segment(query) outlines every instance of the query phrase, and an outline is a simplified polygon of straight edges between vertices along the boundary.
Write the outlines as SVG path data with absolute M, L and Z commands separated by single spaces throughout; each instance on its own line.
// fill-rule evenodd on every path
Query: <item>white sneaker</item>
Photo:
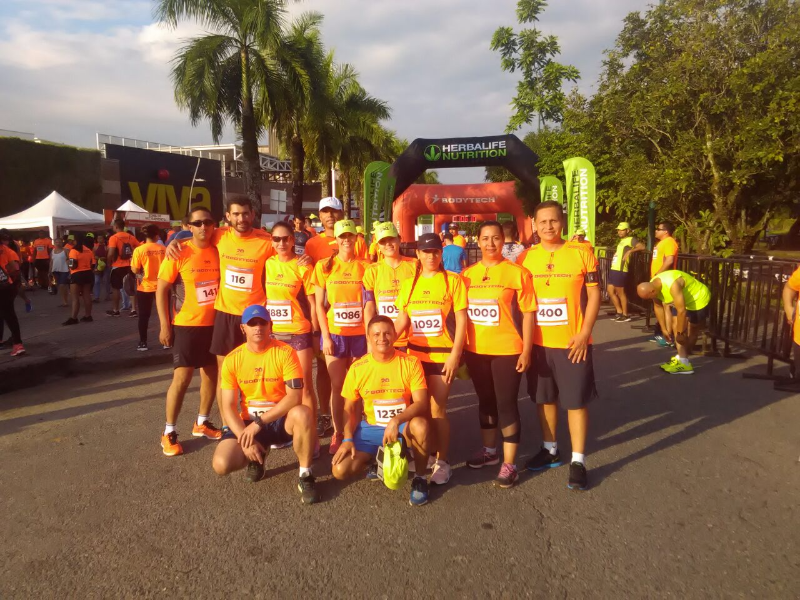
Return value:
M 432 470 L 435 465 L 437 461 L 437 459 L 435 455 L 430 455 L 428 459 L 427 468 L 427 470 Z
M 435 465 L 434 463 L 432 474 L 430 478 L 430 483 L 437 485 L 442 485 L 447 484 L 451 476 L 451 467 L 446 461 L 440 460 L 436 460 Z

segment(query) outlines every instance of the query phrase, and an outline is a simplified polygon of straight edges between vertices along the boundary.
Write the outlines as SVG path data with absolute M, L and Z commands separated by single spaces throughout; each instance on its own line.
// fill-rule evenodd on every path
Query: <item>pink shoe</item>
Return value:
M 13 357 L 18 356 L 25 354 L 26 354 L 26 350 L 24 348 L 22 344 L 16 344 L 14 345 L 13 346 L 12 351 L 10 355 Z
M 329 455 L 335 455 L 342 443 L 343 439 L 343 434 L 335 432 L 332 436 L 329 448 Z

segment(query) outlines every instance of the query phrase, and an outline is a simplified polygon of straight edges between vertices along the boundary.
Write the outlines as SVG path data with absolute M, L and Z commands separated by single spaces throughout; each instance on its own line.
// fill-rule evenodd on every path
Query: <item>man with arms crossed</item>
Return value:
M 650 275 L 651 280 L 663 271 L 675 269 L 677 265 L 677 259 L 679 252 L 679 247 L 676 240 L 672 236 L 674 229 L 674 224 L 664 221 L 658 223 L 655 229 L 655 236 L 658 242 L 652 252 L 651 269 Z M 662 330 L 661 325 L 657 324 L 654 336 L 651 341 L 658 343 L 662 347 L 675 344 L 671 337 L 672 328 L 671 317 L 671 312 L 666 312 L 665 317 L 666 329 Z

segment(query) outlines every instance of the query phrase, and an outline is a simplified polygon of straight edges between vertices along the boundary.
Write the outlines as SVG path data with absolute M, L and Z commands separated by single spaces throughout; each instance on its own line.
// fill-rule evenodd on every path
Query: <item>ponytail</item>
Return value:
M 335 258 L 338 254 L 338 248 L 334 249 L 332 254 L 323 266 L 323 273 L 330 274 L 332 270 Z
M 416 284 L 421 274 L 421 264 L 419 260 L 417 260 L 416 263 L 415 273 L 414 277 L 408 297 L 408 300 L 403 308 L 404 312 L 405 311 L 409 303 L 414 290 Z

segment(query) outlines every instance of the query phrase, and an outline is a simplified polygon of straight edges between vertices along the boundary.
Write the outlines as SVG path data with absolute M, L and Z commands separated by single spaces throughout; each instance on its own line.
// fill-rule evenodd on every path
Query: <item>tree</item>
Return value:
M 158 0 L 154 13 L 158 20 L 174 28 L 181 19 L 196 20 L 212 31 L 188 41 L 175 56 L 172 77 L 177 105 L 188 110 L 193 126 L 203 119 L 208 119 L 215 144 L 219 142 L 225 123 L 232 122 L 242 140 L 245 188 L 258 217 L 261 212 L 261 172 L 258 141 L 270 114 L 275 114 L 281 109 L 280 102 L 287 97 L 286 81 L 303 76 L 294 72 L 296 65 L 286 59 L 283 51 L 285 11 L 283 0 Z
M 523 78 L 517 83 L 517 92 L 512 101 L 514 111 L 505 130 L 510 133 L 537 120 L 539 128 L 548 122 L 559 123 L 566 100 L 562 87 L 565 81 L 576 82 L 580 73 L 574 66 L 560 64 L 552 59 L 561 53 L 557 38 L 553 35 L 543 36 L 535 27 L 515 33 L 511 27 L 500 27 L 494 32 L 490 48 L 501 53 L 501 69 L 512 73 L 519 70 Z M 536 23 L 548 3 L 544 0 L 518 0 L 516 14 L 520 24 Z

